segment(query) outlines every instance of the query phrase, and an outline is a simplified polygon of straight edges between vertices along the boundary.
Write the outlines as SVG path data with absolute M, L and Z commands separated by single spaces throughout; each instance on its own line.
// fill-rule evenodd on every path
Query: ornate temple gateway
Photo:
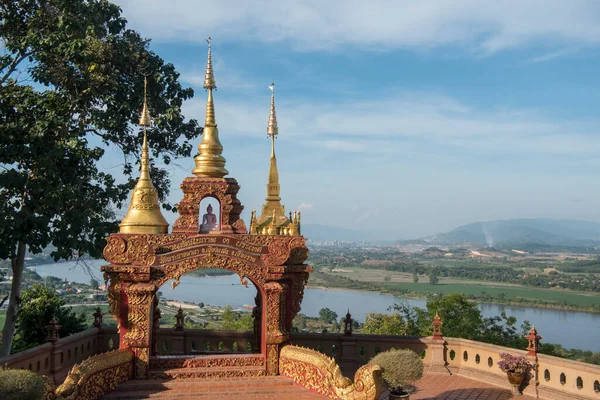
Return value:
M 178 206 L 179 215 L 170 234 L 166 231 L 168 226 L 161 213 L 156 190 L 151 181 L 148 170 L 148 152 L 145 129 L 151 122 L 145 101 L 140 123 L 144 130 L 140 178 L 132 193 L 129 211 L 120 225 L 120 232 L 109 237 L 103 254 L 110 265 L 102 267 L 109 284 L 110 311 L 118 322 L 121 348 L 131 348 L 135 353 L 135 378 L 148 378 L 152 373 L 149 365 L 160 365 L 162 361 L 152 350 L 155 346 L 157 326 L 153 325 L 156 302 L 156 292 L 170 279 L 174 288 L 184 273 L 203 268 L 223 268 L 237 273 L 244 285 L 255 285 L 259 294 L 259 304 L 265 304 L 258 316 L 260 352 L 256 354 L 234 354 L 214 361 L 213 365 L 260 367 L 245 371 L 219 370 L 218 375 L 229 376 L 236 373 L 263 375 L 278 374 L 279 347 L 288 341 L 293 319 L 300 309 L 305 284 L 312 268 L 304 263 L 308 255 L 305 238 L 300 235 L 300 224 L 297 215 L 293 223 L 283 215 L 283 207 L 279 203 L 279 187 L 273 149 L 269 182 L 269 197 L 263 210 L 273 210 L 270 217 L 261 216 L 259 224 L 253 220 L 253 232 L 249 234 L 240 214 L 243 208 L 236 196 L 240 188 L 236 180 L 228 177 L 216 122 L 212 92 L 216 87 L 212 66 L 210 41 L 204 87 L 208 92 L 203 138 L 199 145 L 192 177 L 185 178 L 181 185 L 184 196 Z M 200 202 L 208 197 L 215 199 L 220 206 L 215 215 L 211 208 L 200 220 Z M 272 98 L 269 133 L 273 139 L 278 130 Z M 195 360 L 189 359 L 185 365 L 194 365 Z
M 181 185 L 183 196 L 177 207 L 179 214 L 171 233 L 160 209 L 157 192 L 150 178 L 146 128 L 152 124 L 145 98 L 139 125 L 144 131 L 139 181 L 132 192 L 129 210 L 120 225 L 120 232 L 107 238 L 104 256 L 110 264 L 102 267 L 108 285 L 110 312 L 118 322 L 120 350 L 130 352 L 133 359 L 130 373 L 135 379 L 240 377 L 278 375 L 281 369 L 280 360 L 287 360 L 288 375 L 292 364 L 311 363 L 310 349 L 295 355 L 294 346 L 288 346 L 286 356 L 282 357 L 281 349 L 289 342 L 292 321 L 299 311 L 305 285 L 312 267 L 304 263 L 308 256 L 305 238 L 301 236 L 300 212 L 290 212 L 287 217 L 279 195 L 280 188 L 275 153 L 275 137 L 278 133 L 273 86 L 267 132 L 271 140 L 271 153 L 266 202 L 259 217 L 252 211 L 249 233 L 240 215 L 244 207 L 236 197 L 240 187 L 234 178 L 228 177 L 216 122 L 213 95 L 216 85 L 213 72 L 209 37 L 208 56 L 204 85 L 208 95 L 203 136 L 199 145 L 192 177 L 185 178 Z M 258 292 L 254 312 L 256 350 L 244 353 L 160 356 L 157 351 L 159 317 L 157 291 L 171 279 L 173 288 L 178 285 L 180 277 L 187 272 L 203 268 L 221 268 L 238 273 L 242 284 L 255 286 Z M 200 209 L 200 202 L 209 196 L 219 204 L 214 211 L 210 205 L 205 211 Z M 159 369 L 168 367 L 180 368 L 176 375 L 164 376 Z M 355 391 L 350 381 L 344 381 L 347 393 Z M 370 392 L 376 389 L 373 382 L 368 388 Z

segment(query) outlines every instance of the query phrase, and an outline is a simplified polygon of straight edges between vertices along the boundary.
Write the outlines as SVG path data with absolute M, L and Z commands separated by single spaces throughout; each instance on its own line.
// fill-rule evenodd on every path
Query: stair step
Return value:
M 115 391 L 101 398 L 105 400 L 116 399 L 136 399 L 177 398 L 181 399 L 194 398 L 214 398 L 220 396 L 226 396 L 221 398 L 232 398 L 242 396 L 246 398 L 284 399 L 291 398 L 302 398 L 302 394 L 307 394 L 306 390 L 293 384 L 291 379 L 280 376 L 262 376 L 247 378 L 197 378 L 165 380 L 152 379 L 146 380 L 134 380 L 122 383 Z
M 160 369 L 151 370 L 149 374 L 151 379 L 182 379 L 205 378 L 241 378 L 265 376 L 266 372 L 264 367 L 261 366 L 257 367 L 225 367 L 193 368 L 182 368 Z

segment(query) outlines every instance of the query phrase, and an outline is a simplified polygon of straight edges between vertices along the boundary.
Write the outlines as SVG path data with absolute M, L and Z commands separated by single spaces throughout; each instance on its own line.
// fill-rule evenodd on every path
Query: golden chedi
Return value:
M 271 153 L 268 177 L 266 202 L 262 207 L 262 214 L 257 218 L 254 209 L 252 212 L 250 224 L 250 233 L 255 234 L 278 235 L 300 235 L 300 213 L 289 213 L 289 219 L 285 214 L 285 207 L 281 203 L 279 177 L 275 152 L 275 138 L 278 133 L 278 128 L 275 108 L 274 93 L 274 82 L 270 87 L 272 93 L 271 97 L 270 114 L 267 129 L 267 133 L 271 140 Z
M 217 90 L 212 65 L 210 37 L 207 40 L 208 44 L 208 56 L 204 82 L 204 87 L 208 94 L 208 98 L 206 108 L 206 114 L 202 140 L 198 147 L 199 154 L 194 158 L 196 166 L 192 171 L 193 174 L 200 177 L 207 177 L 222 178 L 229 173 L 225 167 L 225 159 L 221 154 L 223 150 L 223 146 L 220 142 L 215 116 L 213 97 L 213 89 Z
M 158 199 L 158 193 L 151 180 L 149 170 L 149 154 L 148 150 L 146 128 L 152 125 L 146 101 L 146 79 L 144 82 L 144 100 L 142 114 L 140 118 L 139 124 L 143 129 L 143 139 L 141 160 L 140 175 L 137 183 L 132 192 L 130 205 L 127 213 L 119 225 L 121 234 L 164 234 L 168 233 L 168 224 L 160 210 L 160 205 Z

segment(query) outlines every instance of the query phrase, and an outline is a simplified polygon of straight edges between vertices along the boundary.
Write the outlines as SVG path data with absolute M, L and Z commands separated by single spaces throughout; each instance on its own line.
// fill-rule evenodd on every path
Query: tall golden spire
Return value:
M 267 189 L 267 193 L 266 202 L 275 202 L 279 203 L 281 199 L 280 196 L 280 191 L 279 178 L 275 153 L 275 136 L 278 135 L 278 128 L 275 109 L 274 92 L 274 82 L 270 87 L 272 94 L 271 96 L 270 113 L 267 129 L 267 133 L 271 140 L 271 153 Z
M 147 82 L 144 78 L 144 100 L 142 112 L 140 117 L 139 124 L 143 129 L 143 138 L 140 173 L 140 177 L 132 192 L 129 210 L 119 225 L 121 234 L 161 234 L 168 233 L 168 224 L 161 212 L 158 200 L 158 193 L 151 180 L 149 170 L 149 155 L 147 141 L 146 127 L 151 126 L 151 121 L 147 105 L 146 96 L 146 86 Z
M 222 178 L 229 173 L 224 167 L 226 160 L 221 154 L 224 147 L 220 144 L 215 116 L 213 98 L 213 89 L 217 90 L 213 72 L 211 52 L 211 37 L 207 39 L 208 45 L 208 55 L 204 83 L 204 87 L 208 92 L 208 96 L 206 108 L 206 115 L 202 140 L 198 147 L 199 155 L 194 158 L 196 166 L 191 172 L 197 176 Z
M 268 178 L 266 203 L 262 205 L 262 214 L 257 220 L 257 232 L 264 234 L 285 234 L 287 227 L 290 222 L 285 214 L 285 208 L 281 203 L 279 177 L 275 152 L 275 138 L 278 133 L 278 128 L 275 109 L 274 90 L 274 82 L 269 87 L 271 90 L 270 114 L 267 129 L 267 133 L 271 140 L 271 151 Z

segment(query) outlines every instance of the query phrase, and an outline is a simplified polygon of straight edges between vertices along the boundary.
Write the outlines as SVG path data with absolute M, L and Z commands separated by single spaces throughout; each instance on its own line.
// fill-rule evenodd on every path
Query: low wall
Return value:
M 524 351 L 464 339 L 452 338 L 434 340 L 430 337 L 420 337 L 324 333 L 295 333 L 291 334 L 291 344 L 316 350 L 336 360 L 345 376 L 353 376 L 357 369 L 365 364 L 378 353 L 392 348 L 411 349 L 422 356 L 426 371 L 456 374 L 510 389 L 507 378 L 497 365 L 502 352 L 526 356 L 534 366 L 532 378 L 523 384 L 523 393 L 535 398 L 554 400 L 579 399 L 600 399 L 600 366 L 544 355 L 530 356 Z M 93 328 L 1 359 L 0 365 L 18 369 L 27 369 L 50 377 L 57 383 L 61 383 L 72 366 L 93 355 L 118 348 L 119 340 L 116 327 L 105 327 L 101 329 Z M 199 330 L 195 329 L 176 330 L 160 328 L 157 345 L 158 355 L 205 354 L 258 351 L 253 332 Z
M 58 384 L 62 382 L 73 365 L 82 361 L 94 355 L 118 348 L 119 340 L 116 327 L 105 327 L 101 329 L 93 328 L 59 339 L 52 343 L 48 343 L 0 359 L 0 365 L 15 369 L 26 369 L 47 376 L 52 379 Z

